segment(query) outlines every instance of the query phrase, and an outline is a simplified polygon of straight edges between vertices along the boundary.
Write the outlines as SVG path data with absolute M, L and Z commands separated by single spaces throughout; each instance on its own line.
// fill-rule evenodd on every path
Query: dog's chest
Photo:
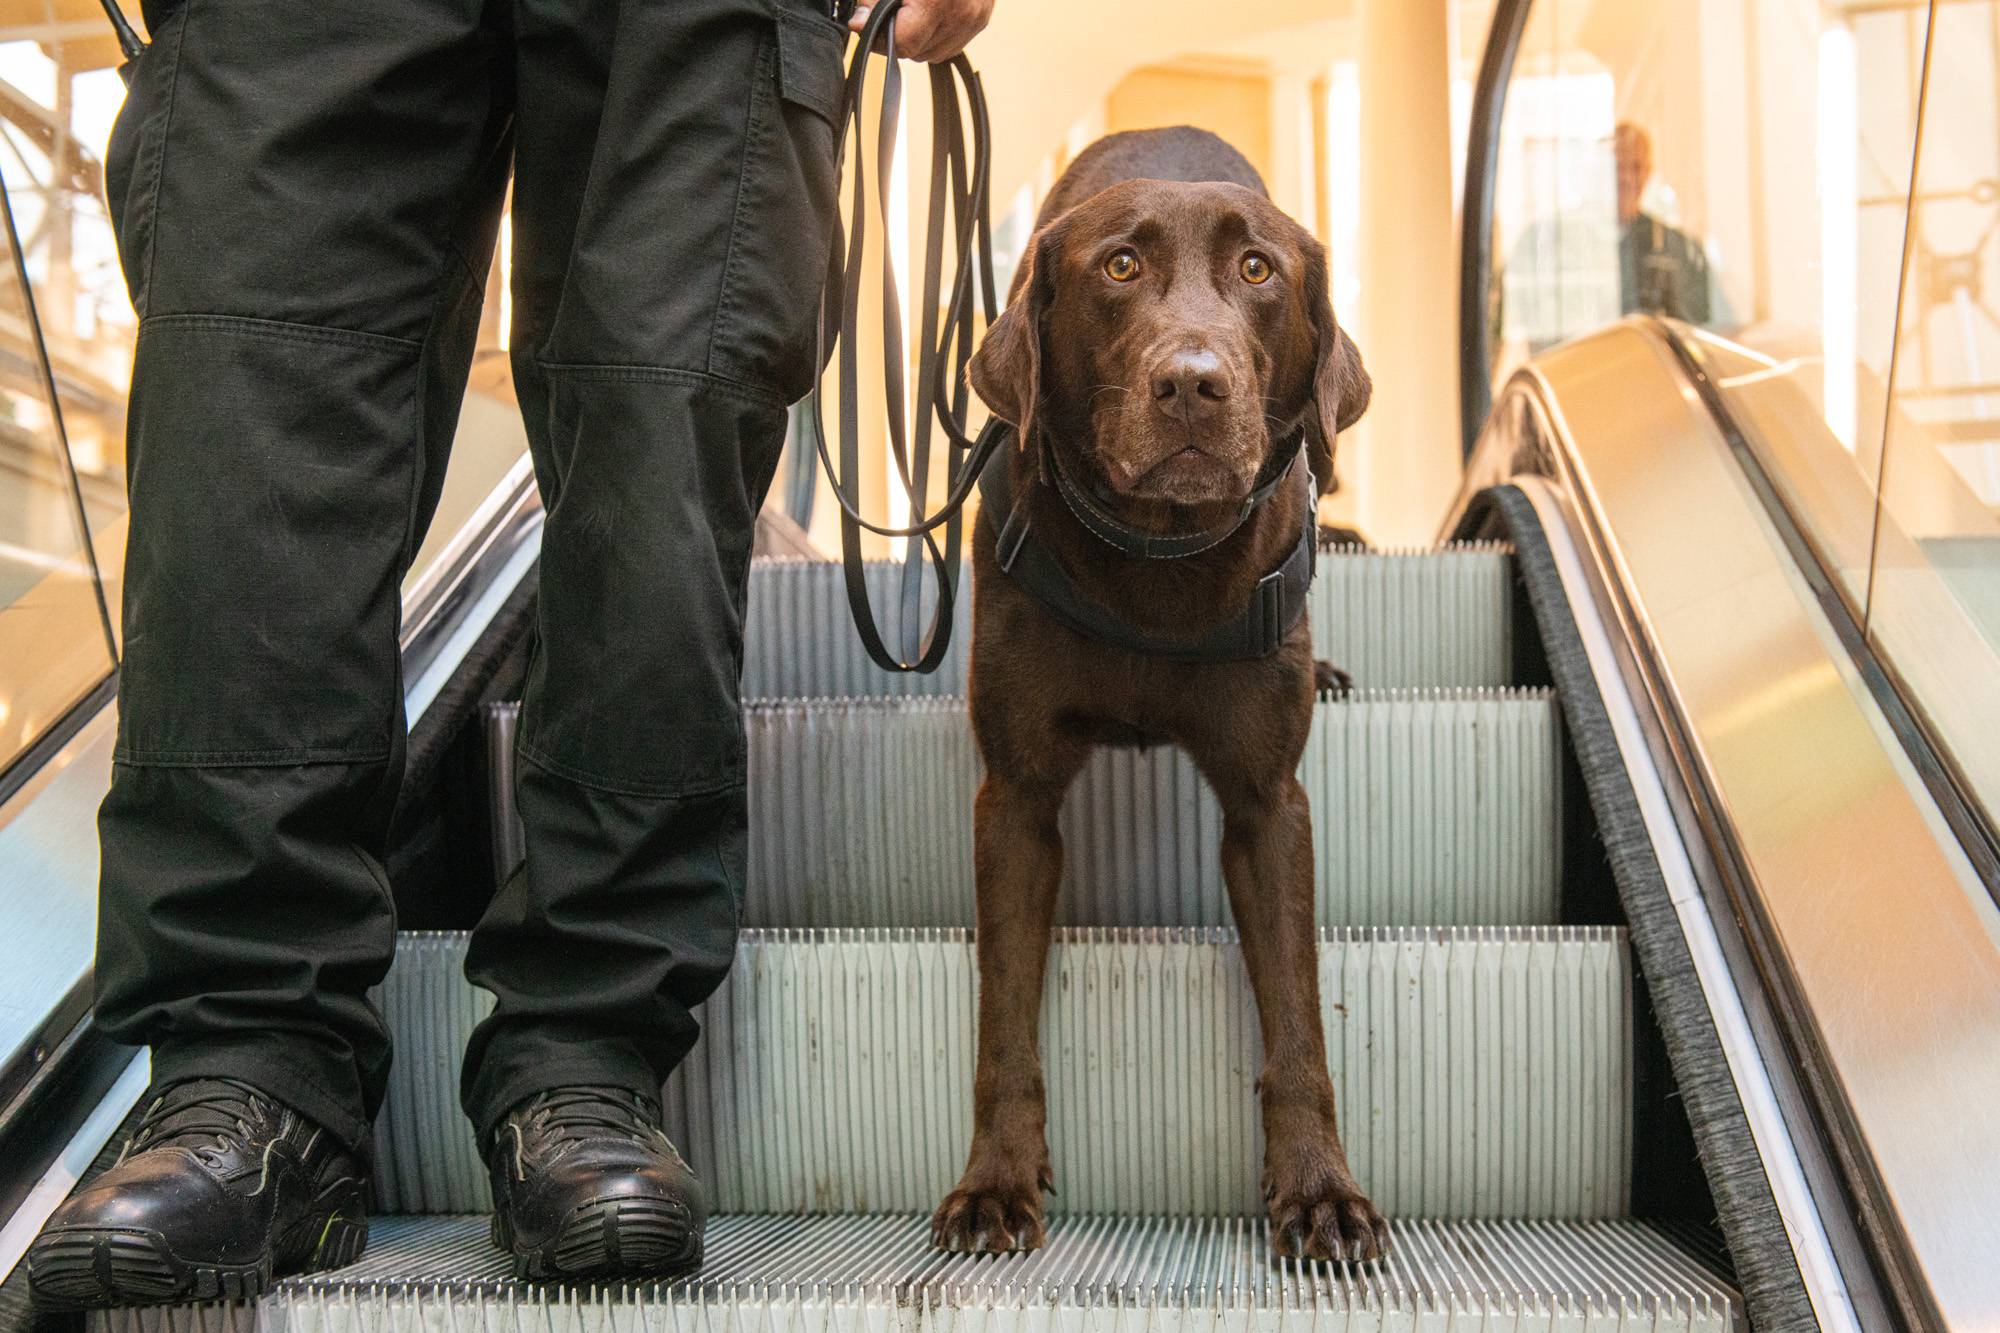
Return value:
M 1091 709 L 1063 709 L 1057 715 L 1058 726 L 1071 737 L 1098 746 L 1117 748 L 1146 748 L 1179 742 L 1178 729 L 1161 718 L 1147 716 L 1138 711 L 1109 713 Z

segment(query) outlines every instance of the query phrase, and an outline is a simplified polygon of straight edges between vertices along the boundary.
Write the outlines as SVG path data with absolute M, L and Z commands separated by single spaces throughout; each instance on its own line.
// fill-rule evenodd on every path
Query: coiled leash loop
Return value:
M 886 671 L 927 673 L 936 669 L 949 649 L 963 540 L 963 511 L 984 466 L 1005 437 L 1004 424 L 994 420 L 974 440 L 966 431 L 971 392 L 965 373 L 973 351 L 975 279 L 988 326 L 998 315 L 989 218 L 990 123 L 981 80 L 963 55 L 931 67 L 932 150 L 913 426 L 904 430 L 905 390 L 900 298 L 894 270 L 885 253 L 882 276 L 886 420 L 891 457 L 910 504 L 911 521 L 900 528 L 872 523 L 859 510 L 860 453 L 858 324 L 868 192 L 860 141 L 871 57 L 879 49 L 885 60 L 876 147 L 876 195 L 886 230 L 891 216 L 891 181 L 902 92 L 893 21 L 902 0 L 879 0 L 864 25 L 845 77 L 835 159 L 845 170 L 849 129 L 855 136 L 850 229 L 843 238 L 837 225 L 821 299 L 818 364 L 825 368 L 831 343 L 838 342 L 838 465 L 829 454 L 821 384 L 814 387 L 810 417 L 817 452 L 839 504 L 843 569 L 852 618 L 869 656 Z M 900 585 L 900 652 L 885 643 L 866 584 L 862 531 L 907 540 Z M 945 496 L 934 512 L 927 512 L 934 424 L 946 440 Z M 943 248 L 948 223 L 955 243 L 955 269 L 945 290 Z M 927 627 L 921 612 L 926 565 L 937 592 Z

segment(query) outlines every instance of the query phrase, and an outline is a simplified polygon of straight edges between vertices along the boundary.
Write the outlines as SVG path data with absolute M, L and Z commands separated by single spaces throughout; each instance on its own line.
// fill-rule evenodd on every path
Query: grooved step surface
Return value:
M 1347 670 L 1363 689 L 1502 686 L 1512 679 L 1510 548 L 1479 542 L 1412 552 L 1364 552 L 1342 547 L 1322 550 L 1312 590 L 1309 614 L 1316 654 Z M 773 558 L 753 564 L 746 627 L 744 698 L 868 697 L 965 693 L 971 597 L 961 595 L 950 653 L 937 672 L 927 676 L 883 672 L 870 662 L 851 623 L 841 567 L 837 563 Z M 871 561 L 866 574 L 877 618 L 892 649 L 899 647 L 901 564 Z M 928 573 L 921 623 L 929 623 Z
M 797 1217 L 734 1215 L 710 1223 L 707 1263 L 699 1277 L 667 1284 L 537 1288 L 509 1279 L 506 1259 L 487 1244 L 483 1217 L 383 1218 L 361 1263 L 338 1273 L 281 1282 L 262 1304 L 262 1327 L 275 1333 L 430 1333 L 434 1330 L 563 1330 L 567 1333 L 735 1333 L 776 1329 L 794 1333 L 1153 1333 L 1253 1333 L 1279 1320 L 1298 1333 L 1413 1333 L 1458 1328 L 1493 1333 L 1540 1333 L 1613 1327 L 1661 1333 L 1732 1333 L 1744 1327 L 1739 1296 L 1731 1286 L 1665 1236 L 1640 1222 L 1394 1222 L 1390 1257 L 1378 1265 L 1302 1265 L 1270 1256 L 1261 1221 L 1075 1217 L 1054 1222 L 1046 1248 L 1030 1254 L 975 1258 L 942 1254 L 929 1247 L 925 1220 L 919 1216 Z M 248 1333 L 252 1321 L 240 1306 L 99 1315 L 94 1333 Z
M 1343 1138 L 1359 1180 L 1391 1215 L 1611 1218 L 1627 1211 L 1630 1155 L 1630 966 L 1623 932 L 1606 929 L 1331 930 L 1323 936 L 1318 977 Z M 732 975 L 703 1011 L 704 1037 L 666 1088 L 667 1125 L 724 1212 L 928 1211 L 956 1181 L 968 1147 L 977 969 L 967 931 L 746 932 Z M 1058 1211 L 1242 1216 L 1258 1211 L 1262 1140 L 1252 1085 L 1261 1063 L 1257 1019 L 1232 931 L 1062 931 L 1052 949 L 1040 1030 Z M 465 936 L 407 935 L 380 999 L 400 1051 L 376 1139 L 376 1184 L 385 1212 L 458 1212 L 488 1207 L 484 1172 L 456 1104 L 458 1052 L 484 1001 L 459 979 Z
M 1319 703 L 1299 772 L 1313 811 L 1318 918 L 1322 925 L 1525 925 L 1556 921 L 1560 880 L 1559 731 L 1554 698 L 1541 690 L 1410 694 Z M 748 710 L 751 834 L 744 920 L 756 926 L 971 926 L 974 916 L 972 805 L 981 770 L 962 699 L 766 702 Z M 1221 866 L 1220 806 L 1188 756 L 1176 747 L 1099 749 L 1077 779 L 1064 806 L 1065 881 L 1058 919 L 1069 925 L 1204 926 L 1230 922 Z

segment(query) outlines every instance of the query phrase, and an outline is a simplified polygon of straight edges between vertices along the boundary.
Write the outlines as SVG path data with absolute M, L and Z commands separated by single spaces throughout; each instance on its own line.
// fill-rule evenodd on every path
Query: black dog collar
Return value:
M 1050 468 L 1069 507 L 1092 533 L 1126 554 L 1141 558 L 1177 558 L 1211 548 L 1235 530 L 1290 477 L 1305 489 L 1307 503 L 1299 537 L 1284 562 L 1258 580 L 1247 602 L 1229 619 L 1195 640 L 1170 639 L 1138 630 L 1083 593 L 1058 557 L 1033 537 L 1026 504 L 1013 494 L 1010 451 L 1004 444 L 993 451 L 980 477 L 981 520 L 993 525 L 999 568 L 1020 584 L 1049 615 L 1079 635 L 1137 655 L 1181 663 L 1216 663 L 1262 659 L 1274 654 L 1306 610 L 1317 550 L 1313 476 L 1294 443 L 1290 460 L 1252 494 L 1228 528 L 1168 539 L 1144 533 L 1112 518 L 1094 504 L 1082 512 L 1059 467 Z
M 1063 469 L 1056 451 L 1050 448 L 1045 453 L 1056 488 L 1072 512 L 1090 532 L 1130 557 L 1144 559 L 1180 558 L 1204 552 L 1230 537 L 1284 482 L 1303 446 L 1305 428 L 1303 424 L 1273 454 L 1268 477 L 1256 486 L 1231 519 L 1218 526 L 1195 533 L 1166 536 L 1135 528 L 1112 515 L 1087 489 L 1074 483 Z

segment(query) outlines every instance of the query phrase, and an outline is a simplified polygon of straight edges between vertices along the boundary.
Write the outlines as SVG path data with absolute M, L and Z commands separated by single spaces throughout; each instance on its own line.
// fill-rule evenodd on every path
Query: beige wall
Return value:
M 1273 110 L 1271 73 L 1257 61 L 1184 61 L 1139 69 L 1125 76 L 1106 98 L 1106 122 L 1108 130 L 1121 131 L 1181 125 L 1194 121 L 1233 144 L 1269 180 L 1272 175 Z
M 1278 202 L 1335 248 L 1336 311 L 1360 342 L 1377 380 L 1371 417 L 1341 442 L 1343 494 L 1328 503 L 1327 518 L 1357 525 L 1379 543 L 1428 541 L 1457 483 L 1455 151 L 1448 107 L 1455 76 L 1463 93 L 1483 38 L 1491 0 L 1269 0 L 1224 11 L 1205 0 L 1095 0 L 1086 12 L 1051 0 L 998 0 L 993 24 L 971 49 L 994 111 L 993 208 L 1003 218 L 1023 192 L 1036 204 L 1075 153 L 1106 131 L 1195 123 L 1228 138 L 1260 169 Z M 1360 83 L 1359 105 L 1332 115 L 1327 101 L 1333 70 L 1343 62 Z M 911 106 L 910 161 L 927 161 L 927 106 Z M 870 511 L 886 513 L 885 472 L 870 468 Z M 813 535 L 832 541 L 831 499 L 822 493 Z M 923 191 L 913 180 L 911 230 L 920 231 Z M 864 380 L 879 349 L 878 335 L 864 335 Z

